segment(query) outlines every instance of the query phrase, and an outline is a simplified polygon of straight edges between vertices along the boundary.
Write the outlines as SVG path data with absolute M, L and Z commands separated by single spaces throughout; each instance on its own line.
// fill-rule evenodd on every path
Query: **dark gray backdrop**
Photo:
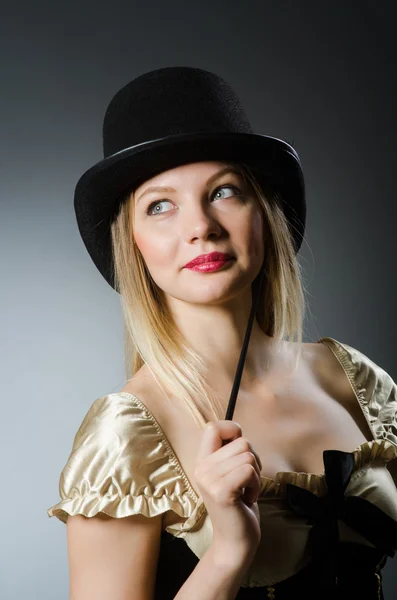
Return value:
M 58 501 L 58 477 L 71 449 L 72 439 L 88 407 L 98 396 L 120 389 L 124 382 L 121 314 L 118 296 L 98 274 L 79 238 L 72 205 L 74 187 L 81 173 L 102 158 L 101 125 L 107 104 L 118 89 L 143 72 L 165 66 L 186 65 L 212 70 L 227 79 L 240 95 L 256 131 L 290 140 L 300 155 L 306 176 L 308 212 L 306 238 L 301 251 L 310 310 L 306 324 L 306 341 L 328 335 L 362 350 L 396 379 L 396 180 L 396 63 L 394 2 L 337 0 L 190 2 L 71 2 L 59 4 L 37 0 L 2 7 L 0 45 L 1 89 L 0 194 L 2 377 L 1 493 L 0 596 L 8 600 L 68 598 L 68 572 L 64 524 L 46 516 L 46 509 Z M 390 560 L 384 571 L 387 600 L 397 594 L 396 560 Z

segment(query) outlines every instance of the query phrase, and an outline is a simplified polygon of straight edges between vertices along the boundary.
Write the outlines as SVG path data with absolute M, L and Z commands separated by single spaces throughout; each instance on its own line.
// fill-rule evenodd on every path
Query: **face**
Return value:
M 164 291 L 169 302 L 175 299 L 194 304 L 221 304 L 236 297 L 249 287 L 259 272 L 264 256 L 263 215 L 252 186 L 237 172 L 233 172 L 221 161 L 191 163 L 167 170 L 146 181 L 136 189 L 131 207 L 134 212 L 133 233 L 136 244 L 155 283 Z M 215 252 L 229 253 L 233 258 L 225 262 L 217 270 L 197 271 L 184 266 L 199 255 Z

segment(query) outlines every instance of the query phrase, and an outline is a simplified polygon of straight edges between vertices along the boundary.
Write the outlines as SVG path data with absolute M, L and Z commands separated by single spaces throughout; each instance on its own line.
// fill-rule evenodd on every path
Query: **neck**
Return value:
M 230 395 L 247 328 L 251 306 L 250 298 L 245 298 L 238 305 L 235 300 L 227 306 L 223 305 L 195 305 L 184 303 L 172 304 L 171 309 L 176 325 L 189 346 L 193 348 L 205 362 L 206 368 L 206 378 L 210 386 L 217 392 L 228 390 Z M 280 350 L 285 342 L 276 343 L 274 339 L 265 334 L 254 319 L 245 359 L 239 390 L 244 391 L 250 391 L 267 373 L 272 370 Z

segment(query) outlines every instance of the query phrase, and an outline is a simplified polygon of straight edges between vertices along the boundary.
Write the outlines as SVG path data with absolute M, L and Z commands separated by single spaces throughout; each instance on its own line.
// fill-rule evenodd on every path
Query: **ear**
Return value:
M 387 467 L 393 479 L 396 486 L 397 488 L 397 457 L 387 463 L 386 464 Z

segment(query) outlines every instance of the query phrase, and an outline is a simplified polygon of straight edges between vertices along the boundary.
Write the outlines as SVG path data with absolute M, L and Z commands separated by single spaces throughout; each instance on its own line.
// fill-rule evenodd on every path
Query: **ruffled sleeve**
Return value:
M 60 501 L 46 511 L 50 517 L 55 516 L 65 524 L 69 515 L 80 514 L 90 518 L 101 513 L 118 518 L 140 513 L 148 518 L 171 510 L 181 517 L 187 519 L 195 512 L 197 496 L 179 467 L 178 462 L 157 423 L 138 400 L 134 401 L 130 394 L 115 393 L 100 397 L 92 404 L 75 435 L 70 455 L 60 475 L 59 486 Z

